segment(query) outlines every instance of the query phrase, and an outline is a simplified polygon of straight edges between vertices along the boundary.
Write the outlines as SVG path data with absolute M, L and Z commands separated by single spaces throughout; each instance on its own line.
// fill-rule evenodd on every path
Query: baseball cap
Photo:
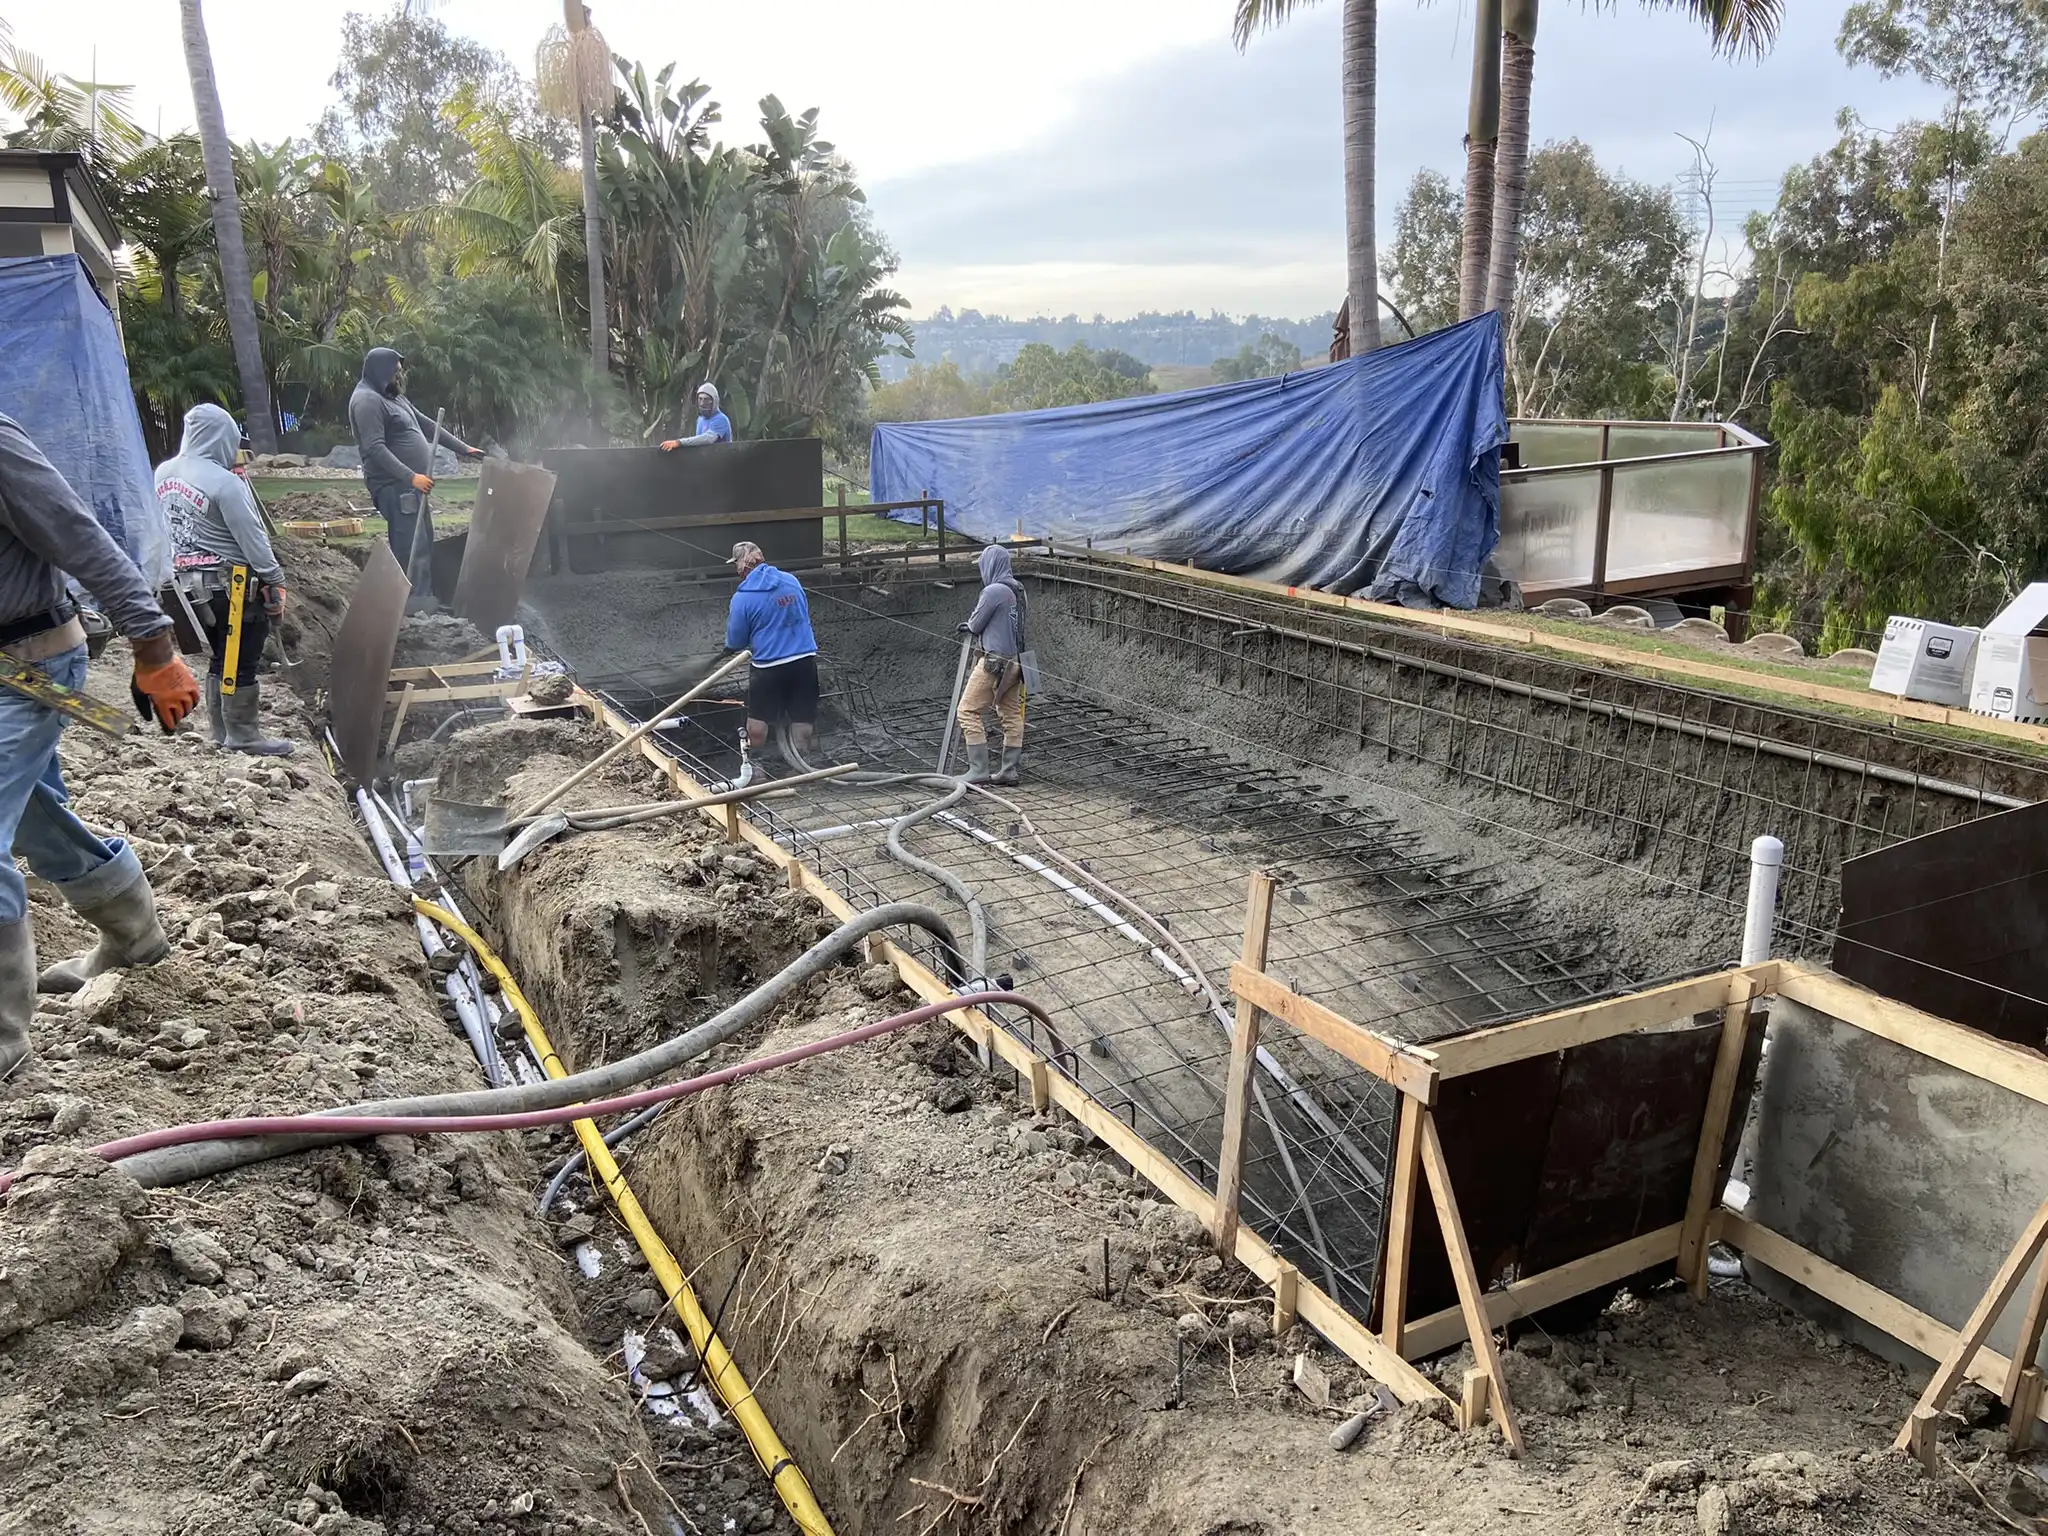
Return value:
M 736 566 L 746 554 L 764 555 L 757 543 L 743 540 L 735 543 L 732 548 L 731 555 L 726 564 Z

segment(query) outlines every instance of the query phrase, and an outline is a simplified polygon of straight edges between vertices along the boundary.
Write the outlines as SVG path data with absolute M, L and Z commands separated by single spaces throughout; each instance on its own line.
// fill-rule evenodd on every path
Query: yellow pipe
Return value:
M 594 1122 L 582 1118 L 572 1123 L 592 1171 L 601 1177 L 620 1214 L 685 1327 L 716 1391 L 742 1430 L 756 1458 L 796 1525 L 813 1536 L 833 1536 L 833 1530 L 802 1472 L 775 1431 L 727 1347 L 717 1334 L 673 1255 L 640 1206 Z M 550 1079 L 569 1076 L 533 1009 L 504 964 L 476 932 L 444 907 L 415 897 L 417 912 L 459 936 L 496 980 L 521 1021 L 528 1040 Z

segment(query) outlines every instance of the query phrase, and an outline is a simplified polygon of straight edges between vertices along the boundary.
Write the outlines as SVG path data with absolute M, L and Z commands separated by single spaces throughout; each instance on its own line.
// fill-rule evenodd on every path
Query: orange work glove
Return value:
M 662 452 L 672 452 L 678 449 L 681 445 L 681 439 L 664 440 L 659 445 Z
M 131 696 L 139 714 L 146 720 L 153 715 L 165 734 L 171 734 L 183 718 L 200 704 L 200 687 L 176 650 L 172 632 L 167 629 L 147 637 L 130 641 L 134 656 Z
M 418 492 L 424 494 L 431 491 L 435 483 L 432 477 L 424 473 L 415 473 L 411 478 L 412 487 Z
M 283 584 L 265 584 L 263 606 L 267 616 L 273 619 L 281 617 L 285 610 L 288 589 Z

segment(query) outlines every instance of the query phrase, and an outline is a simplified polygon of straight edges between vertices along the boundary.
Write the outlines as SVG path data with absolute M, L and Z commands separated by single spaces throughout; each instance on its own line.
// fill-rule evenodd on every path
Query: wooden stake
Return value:
M 394 754 L 413 698 L 414 686 L 409 682 L 404 688 L 398 702 L 395 716 L 386 747 L 386 756 Z
M 1914 1415 L 1894 1441 L 1895 1449 L 1915 1449 L 1914 1431 L 1924 1412 L 1937 1417 L 1963 1379 L 1972 1360 L 2027 1271 L 2048 1243 L 2048 1202 L 2035 1212 L 2017 1243 L 2000 1266 L 1947 1357 L 1942 1362 L 1919 1399 Z
M 1941 1415 L 1938 1409 L 1919 1407 L 1913 1411 L 1897 1448 L 1906 1449 L 1930 1476 L 1938 1476 L 1940 1470 L 1937 1434 Z
M 2017 1397 L 2022 1376 L 2034 1366 L 2043 1331 L 2044 1321 L 2048 1321 L 2048 1262 L 2043 1262 L 2037 1274 L 2012 1357 L 2013 1370 L 2009 1374 L 2003 1397 L 2006 1404 L 2014 1409 L 2014 1417 L 2017 1422 Z
M 728 803 L 720 808 L 726 841 L 737 843 L 742 840 L 740 825 L 740 809 L 736 803 Z
M 2015 1451 L 2024 1450 L 2031 1444 L 2036 1430 L 2044 1383 L 2042 1372 L 2036 1367 L 2030 1366 L 2013 1374 L 2011 1379 L 2015 1384 L 2008 1430 L 2010 1446 Z
M 1420 1168 L 1422 1120 L 1428 1112 L 1418 1099 L 1402 1096 L 1394 1161 L 1388 1231 L 1382 1280 L 1381 1338 L 1395 1352 L 1403 1352 L 1403 1332 L 1405 1327 L 1418 1176 Z
M 1218 1173 L 1217 1198 L 1213 1236 L 1217 1251 L 1227 1259 L 1234 1255 L 1239 1221 L 1239 1198 L 1242 1181 L 1245 1127 L 1259 1036 L 1260 1009 L 1241 997 L 1236 1004 Z M 1277 881 L 1272 874 L 1262 871 L 1250 875 L 1241 963 L 1251 971 L 1263 970 L 1268 949 L 1272 898 Z
M 1034 1112 L 1044 1114 L 1050 1109 L 1052 1102 L 1049 1064 L 1044 1059 L 1034 1057 L 1028 1066 L 1031 1098 Z
M 1482 1288 L 1456 1202 L 1433 1114 L 1425 1110 L 1422 1114 L 1419 1136 L 1422 1164 L 1442 1230 L 1445 1247 L 1476 1358 L 1490 1385 L 1490 1404 L 1513 1456 L 1524 1455 L 1524 1444 L 1507 1388 L 1483 1300 Z
M 1299 1283 L 1299 1270 L 1283 1259 L 1273 1281 L 1273 1333 L 1276 1338 L 1283 1338 L 1295 1326 Z
M 1724 1010 L 1722 1028 L 1694 1162 L 1677 1263 L 1678 1274 L 1695 1298 L 1704 1298 L 1707 1288 L 1707 1218 L 1720 1200 L 1716 1183 L 1749 1028 L 1753 983 L 1745 979 L 1738 984 L 1740 994 Z
M 1488 1410 L 1490 1394 L 1490 1380 L 1483 1368 L 1466 1371 L 1463 1377 L 1461 1398 L 1458 1411 L 1460 1429 L 1467 1430 L 1477 1428 L 1483 1423 Z

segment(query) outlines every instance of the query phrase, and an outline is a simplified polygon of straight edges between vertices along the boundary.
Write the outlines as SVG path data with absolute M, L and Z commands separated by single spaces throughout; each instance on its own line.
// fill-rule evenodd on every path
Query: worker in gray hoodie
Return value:
M 366 352 L 361 377 L 349 400 L 349 417 L 361 458 L 366 489 L 379 514 L 386 519 L 388 544 L 401 566 L 410 573 L 418 518 L 425 495 L 433 489 L 431 436 L 435 425 L 405 396 L 405 358 L 393 348 L 379 347 Z M 439 434 L 442 444 L 461 457 L 481 460 L 484 451 L 466 444 L 444 426 Z
M 271 623 L 283 614 L 287 592 L 285 576 L 270 543 L 251 488 L 234 471 L 242 430 L 228 410 L 207 402 L 187 411 L 179 454 L 157 468 L 154 487 L 174 540 L 173 578 L 201 620 L 211 652 L 205 691 L 211 741 L 219 746 L 255 755 L 278 756 L 292 752 L 290 741 L 265 738 L 258 729 L 259 667 Z
M 1023 588 L 1013 574 L 1009 550 L 994 544 L 982 550 L 977 563 L 983 587 L 974 609 L 957 631 L 976 640 L 975 661 L 959 702 L 957 718 L 968 755 L 967 783 L 1019 784 L 1024 740 L 1026 692 L 1023 671 L 1026 601 Z M 1002 726 L 1003 747 L 1000 765 L 992 775 L 984 713 L 993 707 Z

